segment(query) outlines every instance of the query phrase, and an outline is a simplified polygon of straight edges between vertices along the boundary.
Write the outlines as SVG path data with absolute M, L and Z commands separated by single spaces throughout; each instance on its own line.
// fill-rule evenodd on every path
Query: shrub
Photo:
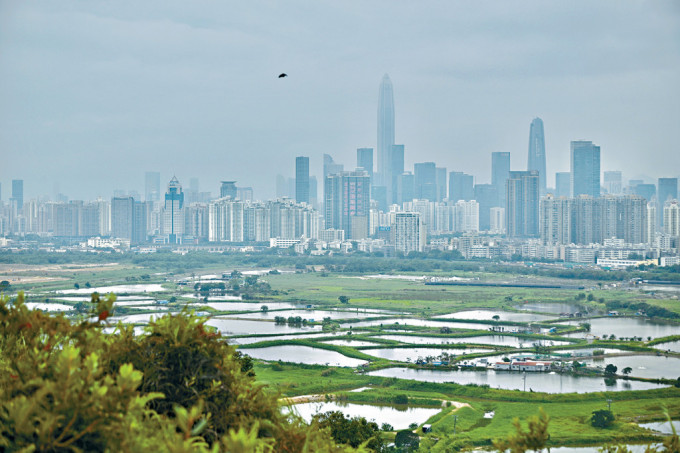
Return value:
M 614 414 L 609 410 L 601 410 L 593 411 L 590 419 L 592 427 L 601 428 L 607 428 L 612 425 L 615 419 Z

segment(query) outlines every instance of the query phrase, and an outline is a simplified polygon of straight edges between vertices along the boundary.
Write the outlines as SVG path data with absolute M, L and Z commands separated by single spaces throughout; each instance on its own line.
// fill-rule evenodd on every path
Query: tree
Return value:
M 594 301 L 595 299 L 594 295 L 591 293 L 589 293 L 587 297 L 587 300 L 590 301 Z
M 77 283 L 75 283 L 74 286 L 75 289 L 80 289 L 80 285 Z
M 410 430 L 406 429 L 397 432 L 395 436 L 395 446 L 407 452 L 414 452 L 418 450 L 419 446 L 420 440 L 419 436 Z
M 632 368 L 630 367 L 625 367 L 622 371 L 623 374 L 627 376 L 628 375 L 632 372 Z
M 499 315 L 495 315 L 491 318 L 495 321 L 499 321 L 500 320 L 500 316 Z
M 0 281 L 0 290 L 4 290 L 9 288 L 10 286 L 10 282 L 7 280 L 4 280 Z
M 387 432 L 389 431 L 393 431 L 393 429 L 394 429 L 392 425 L 388 423 L 383 423 L 380 429 Z
M 363 417 L 355 417 L 351 418 L 347 417 L 340 411 L 332 411 L 313 416 L 313 423 L 317 424 L 321 429 L 326 428 L 330 429 L 331 435 L 336 442 L 349 445 L 355 448 L 366 442 L 366 446 L 374 452 L 381 452 L 386 451 L 386 444 L 381 434 L 379 426 L 374 422 L 369 422 Z
M 397 394 L 393 399 L 393 403 L 399 405 L 407 405 L 408 403 L 408 399 L 407 395 L 403 394 Z
M 527 421 L 528 430 L 524 431 L 518 418 L 513 419 L 513 424 L 515 428 L 515 433 L 510 434 L 507 438 L 494 440 L 493 444 L 496 449 L 500 451 L 523 452 L 530 450 L 538 451 L 542 450 L 549 439 L 548 427 L 550 418 L 544 410 L 540 407 L 539 414 L 531 417 Z
M 262 305 L 260 308 L 263 313 L 267 313 L 269 309 L 270 308 L 266 305 Z
M 615 375 L 618 369 L 618 367 L 612 364 L 607 364 L 604 371 L 605 375 L 611 376 Z
M 344 295 L 342 295 L 338 297 L 338 300 L 343 304 L 348 304 L 350 300 L 350 298 Z
M 609 410 L 604 409 L 602 410 L 593 411 L 590 421 L 592 426 L 598 428 L 607 428 L 612 425 L 615 419 L 614 414 Z

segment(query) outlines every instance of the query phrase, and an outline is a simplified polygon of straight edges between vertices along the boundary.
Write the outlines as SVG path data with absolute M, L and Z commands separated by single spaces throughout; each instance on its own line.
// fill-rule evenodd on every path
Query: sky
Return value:
M 201 191 L 219 192 L 219 180 L 236 180 L 239 186 L 253 186 L 257 199 L 275 196 L 275 175 L 294 176 L 295 156 L 310 156 L 311 175 L 322 175 L 322 155 L 327 152 L 348 169 L 356 166 L 356 147 L 376 147 L 378 87 L 385 72 L 394 82 L 396 142 L 405 145 L 406 170 L 416 162 L 433 161 L 449 170 L 474 174 L 477 184 L 490 182 L 491 152 L 510 151 L 512 170 L 526 170 L 530 121 L 536 116 L 544 120 L 549 187 L 554 184 L 554 172 L 569 170 L 569 141 L 584 139 L 601 146 L 601 170 L 622 170 L 625 179 L 680 176 L 680 1 L 473 1 L 272 1 L 84 0 L 38 1 L 0 0 L 0 180 L 3 200 L 9 199 L 11 179 L 24 179 L 25 199 L 62 192 L 72 199 L 110 197 L 115 189 L 144 191 L 144 171 L 161 171 L 162 187 L 175 174 L 186 189 L 191 177 L 199 177 Z

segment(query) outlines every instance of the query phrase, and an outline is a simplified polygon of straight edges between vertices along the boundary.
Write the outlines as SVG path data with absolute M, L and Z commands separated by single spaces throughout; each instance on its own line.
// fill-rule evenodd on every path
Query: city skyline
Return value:
M 310 156 L 310 175 L 319 176 L 324 152 L 351 170 L 357 147 L 376 147 L 376 87 L 382 74 L 391 74 L 398 111 L 396 142 L 405 145 L 407 170 L 416 162 L 434 162 L 450 171 L 474 174 L 480 183 L 491 182 L 488 155 L 492 152 L 512 152 L 513 171 L 524 170 L 527 124 L 536 116 L 546 123 L 547 186 L 554 186 L 554 173 L 569 169 L 569 142 L 588 139 L 602 147 L 602 169 L 622 171 L 625 179 L 676 177 L 680 92 L 679 9 L 671 1 L 632 6 L 611 2 L 552 5 L 499 1 L 483 13 L 474 5 L 434 5 L 418 8 L 384 3 L 331 5 L 327 3 L 268 10 L 256 4 L 229 9 L 216 5 L 190 14 L 175 5 L 120 5 L 114 10 L 98 3 L 50 3 L 3 3 L 0 33 L 0 145 L 4 159 L 0 179 L 7 188 L 11 179 L 26 180 L 25 199 L 54 192 L 55 182 L 70 199 L 109 194 L 117 188 L 144 192 L 143 172 L 159 171 L 165 180 L 174 173 L 182 180 L 200 176 L 203 189 L 216 192 L 219 180 L 232 179 L 254 188 L 258 199 L 273 196 L 277 169 L 293 171 L 290 160 L 297 155 Z M 419 23 L 406 37 L 401 23 Z M 347 36 L 349 26 L 361 32 Z M 275 78 L 283 69 L 290 77 Z

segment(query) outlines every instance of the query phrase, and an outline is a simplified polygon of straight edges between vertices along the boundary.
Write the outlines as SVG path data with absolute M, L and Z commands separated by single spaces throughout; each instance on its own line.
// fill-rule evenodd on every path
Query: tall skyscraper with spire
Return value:
M 544 128 L 542 119 L 536 118 L 531 122 L 528 152 L 528 171 L 535 170 L 539 172 L 539 186 L 540 196 L 544 196 L 546 193 L 546 162 L 545 147 Z
M 395 119 L 393 89 L 392 83 L 388 75 L 385 74 L 380 85 L 379 92 L 377 139 L 378 175 L 376 185 L 386 186 L 387 202 L 391 203 L 393 199 L 392 188 L 392 148 L 395 143 Z

